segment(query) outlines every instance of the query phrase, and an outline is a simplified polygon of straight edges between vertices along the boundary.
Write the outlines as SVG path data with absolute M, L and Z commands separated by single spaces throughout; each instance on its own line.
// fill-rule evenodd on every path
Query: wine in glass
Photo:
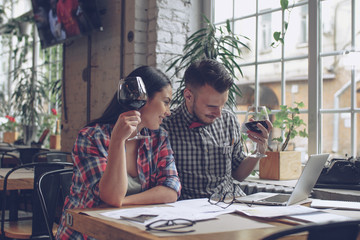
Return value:
M 255 132 L 260 134 L 262 133 L 260 129 L 257 126 L 258 123 L 262 124 L 267 130 L 268 128 L 268 124 L 267 126 L 266 120 L 269 120 L 267 109 L 265 106 L 256 106 L 258 107 L 253 106 L 249 106 L 245 117 L 245 121 L 243 124 L 242 128 L 242 132 L 247 135 L 247 131 L 250 131 Z M 251 153 L 246 156 L 255 157 L 266 157 L 266 155 L 265 154 L 261 154 L 258 150 L 257 144 L 253 142 L 254 146 L 254 150 L 250 152 Z
M 120 80 L 117 91 L 117 98 L 119 103 L 124 105 L 130 110 L 138 110 L 140 109 L 146 104 L 147 100 L 147 95 L 144 83 L 143 82 L 142 78 L 137 76 L 138 77 L 129 77 Z M 138 128 L 137 129 L 137 134 L 133 137 L 126 140 L 134 140 L 139 139 L 146 138 L 149 136 L 144 136 L 139 133 Z

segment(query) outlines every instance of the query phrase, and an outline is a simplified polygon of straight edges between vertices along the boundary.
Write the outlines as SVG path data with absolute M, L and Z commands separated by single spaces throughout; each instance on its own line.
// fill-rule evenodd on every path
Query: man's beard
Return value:
M 196 109 L 198 108 L 195 107 L 195 103 L 192 108 L 192 112 L 194 117 L 198 120 L 198 122 L 203 124 L 205 125 L 209 125 L 213 123 L 214 122 L 205 122 L 202 118 L 201 119 L 197 113 Z

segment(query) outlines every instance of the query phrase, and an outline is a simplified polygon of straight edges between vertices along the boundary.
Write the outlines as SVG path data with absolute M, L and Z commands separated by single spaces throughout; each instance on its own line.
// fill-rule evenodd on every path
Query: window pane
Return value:
M 233 1 L 231 0 L 214 0 L 215 5 L 214 8 L 215 9 L 214 13 L 215 23 L 222 22 L 230 18 L 232 18 L 233 14 Z
M 342 63 L 345 56 L 340 56 L 336 56 L 324 57 L 322 58 L 323 92 L 322 94 L 323 98 L 323 108 L 328 109 L 328 108 L 333 109 L 332 108 L 336 109 L 350 107 L 351 105 L 351 72 L 349 68 L 344 67 Z
M 271 109 L 278 109 L 281 102 L 281 67 L 280 63 L 272 63 L 268 64 L 264 64 L 258 65 L 258 74 L 260 86 L 260 90 L 259 95 L 260 105 L 264 105 Z
M 351 47 L 351 0 L 329 0 L 327 1 L 322 1 L 321 4 L 322 28 L 322 52 L 331 51 L 335 51 L 345 49 Z
M 271 25 L 272 21 L 272 14 L 270 14 L 272 13 L 264 14 L 260 16 L 259 36 L 259 47 L 260 53 L 262 52 L 264 53 L 270 50 L 271 50 L 272 34 L 273 36 L 272 31 Z
M 288 29 L 286 33 L 285 38 L 286 43 L 284 47 L 285 47 L 285 57 L 293 57 L 297 56 L 308 55 L 308 10 L 307 5 L 302 5 L 304 6 L 299 6 L 294 8 L 291 13 L 291 20 L 290 18 Z
M 255 72 L 255 68 L 252 64 L 252 66 L 241 67 L 244 77 L 239 76 L 237 84 L 240 89 L 242 93 L 242 97 L 237 97 L 237 100 L 238 110 L 240 110 L 240 107 L 245 106 L 244 110 L 244 111 L 248 110 L 246 106 L 254 104 L 253 103 L 253 97 L 254 91 L 253 87 L 254 81 Z
M 291 106 L 295 102 L 302 102 L 306 105 L 302 110 L 308 109 L 308 59 L 299 60 L 289 61 L 285 63 L 286 92 L 285 97 L 286 95 L 286 105 Z
M 261 11 L 265 9 L 274 9 L 279 8 L 281 7 L 280 2 L 279 0 L 261 0 L 257 1 L 259 2 L 259 11 Z
M 243 39 L 244 41 L 250 49 L 251 51 L 246 50 L 248 49 L 243 48 L 243 59 L 242 63 L 245 62 L 254 62 L 255 60 L 255 32 L 256 28 L 255 19 L 254 17 L 242 20 L 240 20 L 235 22 L 234 31 L 237 34 L 242 35 L 248 38 L 247 40 Z
M 338 113 L 334 114 L 322 114 L 322 124 L 323 128 L 322 135 L 322 146 L 323 152 L 334 152 L 334 156 L 343 157 L 347 154 L 351 157 L 351 128 L 350 113 Z
M 248 1 L 250 0 L 235 0 L 234 4 L 235 4 L 234 14 L 235 18 L 248 15 L 253 14 L 256 12 L 256 0 Z
M 262 61 L 272 59 L 277 59 L 281 57 L 281 48 L 280 44 L 278 47 L 272 48 L 270 43 L 274 42 L 273 33 L 275 31 L 281 31 L 281 12 L 275 12 L 273 13 L 265 14 L 260 16 L 259 35 L 258 33 L 259 39 L 259 61 Z M 267 24 L 266 23 L 267 18 L 271 20 L 271 23 Z

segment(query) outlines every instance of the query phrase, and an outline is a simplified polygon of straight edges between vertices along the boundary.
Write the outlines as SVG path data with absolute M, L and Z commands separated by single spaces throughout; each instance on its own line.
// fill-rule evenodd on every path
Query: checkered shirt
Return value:
M 113 125 L 107 124 L 97 124 L 94 126 L 83 128 L 79 133 L 74 145 L 72 154 L 74 165 L 73 183 L 70 190 L 70 194 L 66 199 L 64 205 L 63 215 L 57 232 L 56 239 L 94 239 L 92 238 L 67 228 L 65 224 L 65 210 L 75 208 L 91 208 L 99 206 L 102 202 L 100 198 L 99 189 L 99 182 L 106 168 L 109 147 Z M 141 131 L 143 135 L 150 135 L 150 138 L 140 140 L 137 163 L 138 172 L 142 191 L 159 185 L 168 187 L 174 190 L 180 197 L 181 187 L 180 182 L 175 164 L 173 153 L 169 141 L 167 132 L 163 128 L 153 131 L 145 128 Z
M 228 110 L 223 109 L 221 117 L 217 118 L 213 124 L 190 129 L 189 125 L 196 120 L 188 111 L 184 103 L 172 111 L 172 115 L 167 118 L 163 124 L 164 128 L 168 131 L 171 144 L 174 152 L 175 160 L 181 182 L 182 188 L 181 199 L 200 198 L 208 197 L 214 192 L 219 192 L 223 191 L 223 193 L 233 191 L 233 184 L 232 171 L 236 170 L 245 157 L 243 153 L 240 138 L 240 125 L 235 115 Z

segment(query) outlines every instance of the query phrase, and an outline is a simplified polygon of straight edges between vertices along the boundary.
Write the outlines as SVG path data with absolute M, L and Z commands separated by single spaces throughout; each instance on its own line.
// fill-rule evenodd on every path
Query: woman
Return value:
M 143 66 L 134 70 L 128 77 L 139 76 L 143 79 L 148 96 L 147 104 L 138 111 L 128 111 L 125 106 L 119 103 L 116 93 L 101 117 L 91 122 L 80 131 L 74 146 L 72 154 L 74 163 L 74 172 L 70 195 L 65 200 L 63 215 L 57 234 L 57 239 L 87 239 L 88 237 L 66 227 L 64 215 L 66 209 L 73 208 L 90 208 L 99 206 L 99 204 L 104 203 L 117 207 L 127 204 L 152 204 L 174 202 L 180 195 L 181 188 L 172 152 L 166 131 L 159 127 L 163 119 L 170 115 L 170 104 L 172 93 L 171 83 L 163 73 L 153 67 Z M 127 141 L 127 139 L 136 135 L 137 127 L 143 135 L 150 135 L 150 138 Z

